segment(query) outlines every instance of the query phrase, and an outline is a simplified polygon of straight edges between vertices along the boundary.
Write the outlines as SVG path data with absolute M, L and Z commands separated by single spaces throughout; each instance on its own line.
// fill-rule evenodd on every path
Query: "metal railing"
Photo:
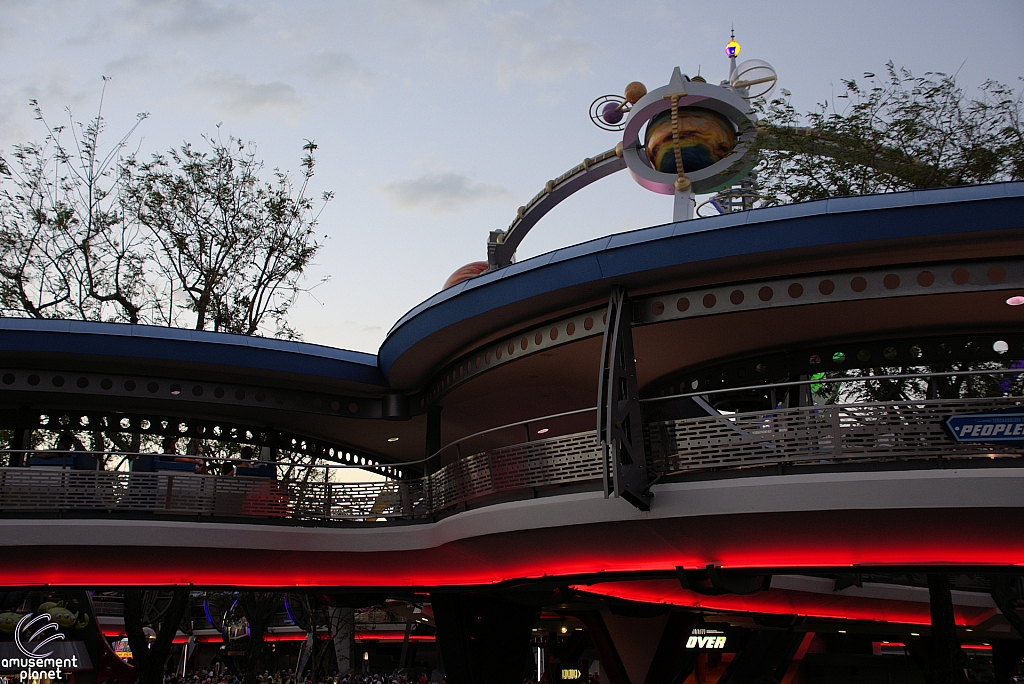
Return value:
M 482 451 L 452 462 L 429 476 L 403 480 L 387 479 L 375 482 L 332 482 L 331 471 L 350 470 L 354 466 L 252 462 L 279 471 L 298 466 L 320 474 L 288 480 L 243 476 L 228 477 L 194 472 L 128 472 L 117 470 L 77 470 L 67 467 L 76 455 L 111 456 L 110 452 L 23 451 L 35 457 L 47 457 L 54 465 L 0 468 L 0 514 L 36 512 L 81 514 L 87 512 L 148 514 L 205 518 L 246 518 L 287 520 L 307 524 L 344 521 L 375 522 L 398 519 L 415 520 L 430 518 L 480 497 L 509 491 L 586 481 L 600 476 L 599 454 L 591 432 L 557 437 Z M 150 454 L 129 454 L 134 458 Z
M 231 477 L 183 472 L 133 472 L 37 467 L 0 468 L 0 513 L 127 513 L 211 519 L 278 520 L 310 525 L 341 521 L 375 523 L 390 520 L 431 520 L 492 495 L 530 493 L 539 488 L 601 482 L 604 455 L 593 426 L 593 408 L 568 412 L 492 428 L 458 439 L 424 460 L 452 460 L 425 478 L 371 482 L 337 482 L 330 472 L 354 466 L 318 465 L 323 474 L 283 480 L 263 477 Z M 743 469 L 783 464 L 808 465 L 932 459 L 1021 458 L 1024 446 L 955 443 L 941 426 L 948 415 L 1024 407 L 1022 395 L 952 399 L 901 399 L 897 401 L 815 405 L 653 421 L 644 426 L 651 464 L 662 477 L 706 470 Z M 966 373 L 924 373 L 916 374 L 821 379 L 698 392 L 644 400 L 647 404 L 747 390 L 770 391 L 814 384 L 870 382 L 891 379 L 925 379 Z M 310 465 L 274 462 L 276 472 Z M 1017 375 L 1012 371 L 976 371 L 974 375 Z M 35 451 L 34 455 L 79 453 Z
M 657 422 L 645 426 L 655 467 L 663 475 L 715 468 L 761 467 L 780 464 L 851 463 L 855 462 L 1008 456 L 1024 456 L 1024 447 L 1000 445 L 956 444 L 945 433 L 942 423 L 950 415 L 1008 408 L 1021 407 L 1024 399 L 1019 398 L 909 401 L 799 407 Z

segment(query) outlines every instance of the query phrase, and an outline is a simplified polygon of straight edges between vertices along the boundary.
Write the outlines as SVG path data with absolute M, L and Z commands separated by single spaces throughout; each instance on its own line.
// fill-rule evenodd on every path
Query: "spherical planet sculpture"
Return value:
M 446 289 L 466 280 L 481 274 L 488 270 L 488 261 L 478 261 L 465 265 L 457 270 L 447 279 L 442 288 L 442 290 Z
M 647 94 L 647 88 L 642 82 L 635 81 L 628 84 L 625 89 L 624 94 L 627 101 L 631 104 L 635 104 Z
M 601 118 L 607 123 L 611 125 L 616 125 L 621 121 L 624 115 L 621 106 L 617 103 L 613 102 L 609 102 L 601 109 Z
M 694 172 L 706 168 L 728 156 L 736 146 L 737 138 L 733 125 L 723 116 L 711 110 L 694 107 L 679 108 L 680 134 L 679 132 L 680 148 L 684 172 Z M 652 167 L 659 172 L 675 174 L 679 172 L 676 161 L 670 108 L 652 118 L 647 127 L 645 139 L 645 150 Z

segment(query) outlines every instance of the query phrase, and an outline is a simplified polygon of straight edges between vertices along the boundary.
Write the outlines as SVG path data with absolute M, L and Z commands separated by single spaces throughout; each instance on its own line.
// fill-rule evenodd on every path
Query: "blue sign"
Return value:
M 1024 445 L 1024 413 L 1016 409 L 1012 411 L 974 414 L 963 414 L 951 416 L 945 420 L 946 431 L 959 443 L 971 443 Z

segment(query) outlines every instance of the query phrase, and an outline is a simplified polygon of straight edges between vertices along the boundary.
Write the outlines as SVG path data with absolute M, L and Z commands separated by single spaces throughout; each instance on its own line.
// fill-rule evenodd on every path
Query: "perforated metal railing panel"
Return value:
M 129 512 L 207 519 L 238 518 L 289 520 L 299 524 L 320 524 L 331 521 L 376 522 L 394 519 L 425 520 L 488 495 L 533 491 L 538 488 L 599 481 L 602 475 L 602 453 L 592 430 L 478 452 L 448 465 L 426 478 L 369 482 L 279 481 L 253 477 L 224 477 L 186 473 L 142 473 L 64 470 L 50 467 L 0 468 L 0 513 Z M 948 415 L 1024 407 L 1023 397 L 989 398 L 814 406 L 655 422 L 644 427 L 653 466 L 664 475 L 715 469 L 751 468 L 781 464 L 805 465 L 944 458 L 1024 457 L 1024 447 L 955 443 L 941 426 Z
M 445 467 L 431 478 L 431 501 L 433 509 L 437 511 L 484 495 L 537 487 L 549 486 L 600 479 L 602 473 L 601 452 L 593 430 L 495 449 L 473 455 Z
M 783 463 L 845 462 L 900 459 L 990 457 L 994 455 L 1018 456 L 1024 453 L 1024 447 L 956 443 L 946 435 L 942 423 L 949 415 L 1022 406 L 1024 399 L 1012 397 L 815 406 L 751 412 L 652 423 L 645 427 L 656 467 L 665 474 L 701 469 L 760 466 Z

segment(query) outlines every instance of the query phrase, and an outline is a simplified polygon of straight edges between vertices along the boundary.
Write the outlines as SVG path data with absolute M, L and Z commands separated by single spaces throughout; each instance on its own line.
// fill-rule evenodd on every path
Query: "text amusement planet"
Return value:
M 62 675 L 62 670 L 78 668 L 78 658 L 76 654 L 69 657 L 53 657 L 53 650 L 45 650 L 47 645 L 54 641 L 63 640 L 65 635 L 59 632 L 59 626 L 52 621 L 48 613 L 36 615 L 28 614 L 21 618 L 15 630 L 15 644 L 22 657 L 0 659 L 0 667 L 4 670 L 18 670 L 21 681 L 48 679 L 59 679 Z M 26 640 L 22 640 L 22 635 L 34 627 L 37 629 Z

